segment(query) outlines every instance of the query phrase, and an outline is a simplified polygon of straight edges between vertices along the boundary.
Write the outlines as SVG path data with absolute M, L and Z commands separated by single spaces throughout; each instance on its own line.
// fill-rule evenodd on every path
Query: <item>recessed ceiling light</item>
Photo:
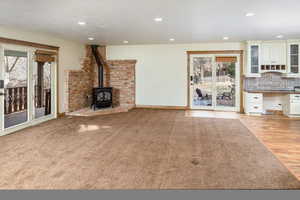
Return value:
M 230 38 L 226 36 L 222 38 L 224 39 L 222 40 L 228 40 Z
M 82 21 L 79 21 L 78 24 L 79 25 L 83 26 L 86 25 L 86 22 Z
M 126 40 L 122 42 L 125 44 L 128 44 L 130 42 Z
M 285 37 L 282 35 L 277 35 L 276 38 L 280 38 L 278 39 Z
M 173 42 L 174 41 L 176 40 L 173 38 L 168 39 Z
M 95 39 L 93 37 L 89 37 L 88 40 L 92 40 L 91 41 Z
M 154 21 L 159 22 L 163 21 L 164 20 L 160 17 L 156 17 L 158 18 L 154 18 Z
M 248 14 L 247 12 L 245 16 L 247 17 L 251 17 L 255 15 L 255 13 L 249 12 Z

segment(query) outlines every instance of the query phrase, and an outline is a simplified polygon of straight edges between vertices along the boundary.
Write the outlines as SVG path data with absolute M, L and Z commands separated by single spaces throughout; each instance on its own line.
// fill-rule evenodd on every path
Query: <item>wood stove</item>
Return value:
M 96 45 L 92 45 L 91 47 L 93 55 L 94 55 L 98 68 L 98 83 L 99 87 L 95 88 L 93 88 L 93 92 L 92 97 L 93 97 L 92 104 L 93 105 L 91 105 L 94 110 L 98 108 L 99 109 L 105 108 L 112 107 L 113 99 L 112 94 L 113 88 L 111 87 L 105 87 L 103 86 L 104 78 L 103 71 L 104 61 L 98 51 L 98 46 Z
M 93 88 L 93 100 L 92 105 L 93 109 L 99 108 L 103 108 L 112 107 L 112 87 L 106 87 L 104 88 Z

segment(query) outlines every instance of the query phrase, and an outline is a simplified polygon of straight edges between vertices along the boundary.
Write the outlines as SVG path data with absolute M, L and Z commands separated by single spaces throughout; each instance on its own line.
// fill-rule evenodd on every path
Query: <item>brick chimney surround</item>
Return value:
M 93 88 L 98 86 L 97 67 L 90 45 L 87 45 L 85 58 L 81 62 L 82 67 L 81 70 L 65 70 L 65 85 L 66 89 L 65 100 L 65 105 L 66 113 L 79 115 L 80 116 L 88 116 L 100 114 L 108 114 L 118 112 L 125 112 L 135 107 L 135 72 L 136 60 L 106 60 L 106 49 L 104 46 L 98 47 L 98 50 L 105 62 L 104 69 L 104 87 L 113 87 L 113 108 L 108 108 L 94 111 L 90 108 Z

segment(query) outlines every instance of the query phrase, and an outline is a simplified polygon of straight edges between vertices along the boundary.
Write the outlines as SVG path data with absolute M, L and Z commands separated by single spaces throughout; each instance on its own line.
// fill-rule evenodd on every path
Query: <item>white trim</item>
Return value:
M 3 131 L 4 127 L 4 96 L 0 96 L 0 134 Z M 4 66 L 4 49 L 2 45 L 0 45 L 0 80 L 4 80 L 4 67 L 1 66 Z M 0 93 L 4 93 L 4 88 L 2 89 L 0 89 Z
M 58 105 L 57 98 L 57 85 L 58 81 L 57 70 L 57 58 L 56 56 L 56 61 L 52 63 L 51 64 L 51 115 L 53 115 L 56 119 L 57 115 L 57 103 Z
M 28 87 L 27 92 L 28 102 L 27 100 L 28 108 L 28 112 L 27 110 L 28 118 L 28 122 L 32 121 L 33 119 L 34 111 L 35 113 L 34 106 L 34 88 L 33 71 L 34 67 L 33 56 L 34 51 L 32 49 L 28 55 L 28 71 L 27 69 L 28 75 L 27 73 L 28 81 Z

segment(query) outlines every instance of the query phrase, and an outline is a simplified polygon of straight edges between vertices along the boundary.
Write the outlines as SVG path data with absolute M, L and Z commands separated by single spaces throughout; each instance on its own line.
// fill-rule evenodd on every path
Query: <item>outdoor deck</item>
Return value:
M 6 128 L 11 127 L 16 125 L 21 124 L 27 121 L 27 110 L 24 110 L 24 111 L 8 114 L 5 115 L 4 122 L 4 127 Z M 35 118 L 39 118 L 45 115 L 45 108 L 43 107 L 41 108 L 37 108 L 35 114 Z
M 27 115 L 28 109 L 27 97 L 28 97 L 27 91 L 27 87 L 13 87 L 11 88 L 5 88 L 4 91 L 5 95 L 4 102 L 4 127 L 6 128 L 21 124 L 29 120 Z M 35 118 L 39 118 L 48 114 L 50 114 L 51 110 L 51 89 L 42 89 L 35 85 L 35 90 L 34 94 L 35 94 L 34 100 L 35 112 Z

